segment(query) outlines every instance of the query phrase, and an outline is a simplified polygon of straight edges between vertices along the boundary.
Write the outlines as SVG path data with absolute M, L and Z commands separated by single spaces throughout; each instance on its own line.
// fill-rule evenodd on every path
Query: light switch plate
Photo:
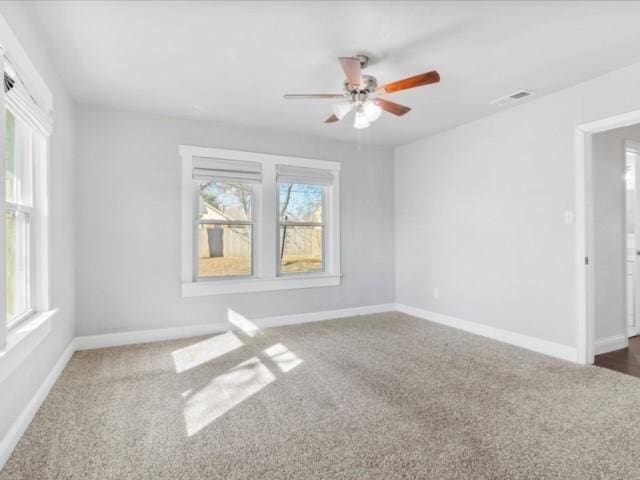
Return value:
M 574 212 L 570 210 L 566 210 L 564 213 L 564 223 L 567 224 L 573 224 L 574 222 Z

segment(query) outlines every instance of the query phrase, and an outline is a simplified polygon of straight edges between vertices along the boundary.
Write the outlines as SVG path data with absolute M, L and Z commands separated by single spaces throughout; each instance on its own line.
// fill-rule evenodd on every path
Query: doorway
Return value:
M 626 193 L 627 166 L 626 153 L 627 139 L 640 145 L 640 110 L 577 126 L 575 133 L 576 207 L 575 217 L 576 229 L 576 340 L 577 362 L 593 365 L 596 353 L 606 353 L 626 348 L 629 336 L 637 334 L 640 327 L 640 318 L 636 321 L 636 305 L 640 306 L 633 287 L 628 284 L 627 273 L 633 276 L 637 268 L 640 272 L 636 244 L 640 242 L 640 232 L 636 243 L 635 230 L 635 219 L 640 212 L 640 208 L 634 209 L 634 237 L 627 236 L 626 207 L 626 197 L 639 192 L 640 188 L 634 188 L 632 193 Z M 617 207 L 601 207 L 607 203 L 598 203 L 595 196 L 598 191 L 598 184 L 602 179 L 601 164 L 595 164 L 601 152 L 597 151 L 596 135 L 636 125 L 636 131 L 633 135 L 623 136 L 617 144 L 620 151 L 615 169 L 605 173 L 620 192 L 610 197 Z M 605 311 L 612 320 L 614 328 L 608 332 L 599 325 L 596 332 L 596 315 Z M 611 248 L 607 251 L 602 249 L 603 238 Z M 603 295 L 611 283 L 616 285 Z M 603 231 L 608 232 L 609 237 L 601 235 Z M 613 308 L 607 310 L 607 302 Z

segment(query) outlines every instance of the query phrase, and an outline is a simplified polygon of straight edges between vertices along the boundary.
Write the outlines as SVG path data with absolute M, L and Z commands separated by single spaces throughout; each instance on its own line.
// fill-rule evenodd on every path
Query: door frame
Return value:
M 592 145 L 592 138 L 594 134 L 640 123 L 640 109 L 622 114 L 579 125 L 575 129 L 575 170 L 576 174 L 575 195 L 576 208 L 575 219 L 576 247 L 575 251 L 576 275 L 576 344 L 577 362 L 585 364 L 594 364 L 594 308 L 595 300 L 593 280 L 594 249 L 593 212 Z
M 626 156 L 629 151 L 635 152 L 635 181 L 634 196 L 633 200 L 635 204 L 634 213 L 634 240 L 635 244 L 633 254 L 632 252 L 633 264 L 631 277 L 632 279 L 632 288 L 631 297 L 633 300 L 633 328 L 627 322 L 626 329 L 627 338 L 638 335 L 639 329 L 640 312 L 637 306 L 640 305 L 640 281 L 640 260 L 637 253 L 640 249 L 637 241 L 636 226 L 640 226 L 640 142 L 633 140 L 625 139 L 624 143 L 625 161 L 626 166 Z M 628 217 L 627 213 L 628 205 L 628 195 L 625 194 L 625 248 L 625 264 L 628 259 L 627 256 L 629 255 L 627 242 L 628 236 L 626 222 Z M 626 307 L 628 308 L 629 297 L 626 298 L 627 303 Z M 628 285 L 625 285 L 627 288 L 628 295 Z

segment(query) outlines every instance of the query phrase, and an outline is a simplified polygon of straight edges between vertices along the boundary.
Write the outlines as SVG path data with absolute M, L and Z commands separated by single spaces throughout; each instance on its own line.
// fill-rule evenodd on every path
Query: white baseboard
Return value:
M 501 329 L 462 319 L 401 304 L 396 304 L 397 311 L 472 333 L 530 350 L 565 360 L 577 362 L 577 349 L 573 347 Z
M 217 323 L 160 329 L 134 331 L 75 337 L 75 350 L 85 350 L 176 339 L 219 333 L 234 329 L 233 325 L 225 322 L 217 322 Z M 258 318 L 247 320 L 258 328 L 266 328 L 326 320 L 361 315 L 391 311 L 395 311 L 395 304 L 382 304 L 378 305 L 354 307 L 342 309 Z
M 75 350 L 74 340 L 72 341 L 65 350 L 43 382 L 29 402 L 14 422 L 5 436 L 0 442 L 0 470 L 1 470 L 31 422 L 53 386 L 71 358 Z
M 628 344 L 628 339 L 624 334 L 620 334 L 596 340 L 594 343 L 594 354 L 596 355 L 605 353 L 625 348 Z
M 289 315 L 268 317 L 252 320 L 251 321 L 261 328 L 273 327 L 320 321 L 349 317 L 353 316 L 395 311 L 396 304 L 384 304 L 346 308 L 337 310 L 332 310 Z
M 144 330 L 75 337 L 76 351 L 144 343 L 192 337 L 223 332 L 229 328 L 223 323 L 214 323 L 210 324 L 197 325 L 159 329 Z
M 77 337 L 75 341 L 76 350 L 92 350 L 96 348 L 115 347 L 140 343 L 158 342 L 165 340 L 174 340 L 180 338 L 187 338 L 224 332 L 235 328 L 226 322 L 219 322 L 202 325 L 192 325 L 184 327 L 161 328 L 150 330 L 139 330 L 128 332 L 110 333 Z M 315 322 L 337 318 L 352 317 L 358 315 L 366 315 L 372 313 L 388 312 L 395 310 L 395 304 L 389 303 L 380 305 L 370 305 L 362 307 L 343 308 L 338 310 L 330 310 L 290 315 L 282 315 L 275 317 L 266 317 L 248 320 L 258 328 L 276 327 L 300 323 Z

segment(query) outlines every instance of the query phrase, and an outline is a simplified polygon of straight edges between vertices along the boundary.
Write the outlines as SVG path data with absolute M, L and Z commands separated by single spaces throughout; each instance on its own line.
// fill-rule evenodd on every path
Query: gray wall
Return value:
M 570 88 L 523 104 L 488 117 L 398 148 L 395 153 L 396 262 L 397 302 L 570 346 L 576 346 L 576 225 L 564 223 L 565 211 L 575 211 L 575 126 L 640 108 L 640 64 L 636 64 Z M 433 291 L 440 289 L 440 299 L 434 298 Z
M 640 126 L 635 126 L 617 129 L 597 134 L 593 138 L 593 195 L 594 241 L 593 277 L 595 294 L 594 317 L 594 334 L 596 341 L 617 335 L 626 335 L 626 293 L 625 270 L 626 247 L 625 222 L 625 140 L 640 140 Z
M 54 106 L 54 125 L 51 139 L 50 174 L 50 237 L 51 307 L 60 309 L 53 319 L 52 331 L 13 374 L 0 383 L 0 439 L 4 437 L 11 425 L 29 402 L 73 337 L 74 333 L 74 233 L 73 210 L 73 170 L 75 137 L 74 104 L 49 61 L 46 44 L 39 36 L 38 24 L 34 22 L 27 7 L 19 2 L 0 2 L 0 12 L 8 22 L 40 74 L 52 91 Z
M 127 113 L 82 105 L 78 110 L 78 160 L 76 169 L 77 295 L 77 333 L 83 335 L 199 324 L 225 321 L 228 307 L 250 318 L 299 313 L 394 302 L 393 168 L 392 151 L 308 137 L 245 129 L 158 116 Z M 342 268 L 344 276 L 342 286 L 286 291 L 183 298 L 180 293 L 180 170 L 179 144 L 191 144 L 340 161 L 344 164 L 341 176 Z

